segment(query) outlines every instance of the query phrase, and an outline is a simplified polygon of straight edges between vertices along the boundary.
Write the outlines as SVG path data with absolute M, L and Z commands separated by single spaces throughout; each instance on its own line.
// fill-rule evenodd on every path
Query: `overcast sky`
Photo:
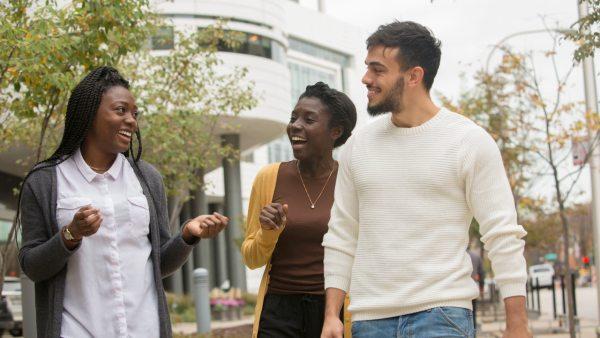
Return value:
M 457 97 L 461 91 L 469 88 L 472 75 L 474 71 L 483 67 L 492 47 L 508 35 L 518 32 L 545 28 L 544 24 L 553 28 L 568 28 L 578 19 L 577 0 L 389 0 L 325 0 L 325 13 L 343 21 L 351 23 L 361 28 L 365 38 L 381 24 L 388 23 L 395 19 L 416 21 L 430 28 L 442 42 L 442 58 L 440 68 L 433 87 L 434 99 L 437 92 L 452 97 Z M 535 50 L 540 51 L 551 48 L 553 40 L 545 33 L 514 37 L 507 42 L 517 51 Z M 539 70 L 542 85 L 546 86 L 545 93 L 550 94 L 553 90 L 555 83 L 551 65 L 540 55 L 535 67 Z M 579 67 L 573 72 L 566 96 L 566 100 L 583 101 L 582 71 Z M 567 71 L 572 63 L 573 44 L 565 41 L 560 47 L 558 57 L 560 72 Z M 589 198 L 589 174 L 585 173 L 578 185 L 584 194 L 578 200 Z M 317 9 L 317 0 L 300 0 L 300 4 Z M 493 53 L 492 66 L 499 60 L 500 53 Z M 364 59 L 364 51 L 357 51 L 356 56 Z M 540 193 L 544 195 L 543 190 L 544 182 L 541 182 Z M 596 69 L 598 74 L 599 64 L 596 56 Z
M 383 23 L 388 23 L 395 19 L 416 21 L 430 28 L 442 42 L 442 59 L 434 90 L 453 96 L 463 89 L 468 87 L 461 78 L 461 74 L 465 73 L 467 79 L 473 70 L 481 68 L 493 46 L 508 35 L 517 32 L 544 28 L 544 21 L 551 27 L 568 27 L 577 20 L 577 0 L 433 0 L 358 0 L 324 0 L 326 13 L 343 21 L 351 23 L 362 28 L 365 33 L 365 37 Z M 532 49 L 539 50 L 551 48 L 551 39 L 544 33 L 511 38 L 508 43 L 518 49 Z M 571 61 L 572 44 L 566 42 L 561 51 L 562 60 L 567 68 Z M 315 6 L 316 0 L 300 0 L 308 6 Z M 581 71 L 572 79 L 580 83 Z

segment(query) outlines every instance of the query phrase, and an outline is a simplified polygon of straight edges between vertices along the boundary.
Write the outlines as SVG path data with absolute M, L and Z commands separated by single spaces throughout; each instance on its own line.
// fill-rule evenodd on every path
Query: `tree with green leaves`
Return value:
M 156 26 L 157 16 L 152 13 L 147 0 L 114 2 L 110 4 L 80 0 L 74 0 L 63 6 L 55 1 L 14 0 L 0 2 L 0 15 L 3 19 L 0 25 L 0 42 L 3 47 L 0 51 L 0 150 L 17 145 L 33 150 L 27 164 L 46 158 L 58 141 L 67 100 L 72 87 L 84 73 L 100 65 L 118 65 L 124 56 L 143 47 Z
M 202 179 L 197 172 L 214 167 L 221 156 L 232 154 L 232 149 L 222 145 L 216 133 L 233 128 L 227 119 L 255 106 L 253 84 L 245 80 L 247 72 L 244 68 L 228 69 L 217 56 L 217 44 L 236 44 L 235 34 L 225 31 L 223 22 L 189 34 L 177 33 L 173 50 L 156 53 L 150 49 L 151 38 L 169 24 L 151 11 L 149 0 L 101 2 L 74 0 L 62 6 L 55 1 L 16 0 L 0 3 L 0 17 L 5 18 L 0 24 L 0 40 L 3 46 L 0 53 L 0 152 L 19 148 L 26 154 L 20 161 L 25 171 L 32 164 L 47 157 L 55 148 L 61 137 L 65 109 L 72 87 L 90 70 L 101 65 L 113 65 L 131 79 L 132 89 L 143 112 L 140 123 L 143 138 L 144 159 L 155 165 L 163 174 L 168 192 L 182 203 L 187 197 L 189 190 L 200 188 Z M 13 224 L 8 243 L 13 241 L 17 227 Z M 180 208 L 176 208 L 171 219 L 178 219 Z M 6 262 L 9 253 L 7 245 L 2 262 Z
M 566 34 L 567 38 L 577 43 L 578 47 L 575 51 L 574 55 L 575 61 L 581 61 L 587 57 L 591 56 L 593 57 L 596 49 L 600 48 L 600 0 L 579 0 L 580 3 L 586 3 L 588 8 L 589 13 L 573 24 L 575 30 Z
M 148 1 L 120 1 L 109 4 L 79 0 L 60 5 L 57 1 L 15 0 L 0 2 L 0 44 L 4 46 L 0 50 L 0 152 L 18 151 L 24 154 L 19 160 L 24 172 L 32 164 L 47 157 L 55 149 L 61 134 L 67 100 L 73 86 L 86 72 L 99 65 L 116 65 L 127 54 L 143 47 L 155 28 L 158 17 L 151 12 Z M 16 252 L 14 244 L 17 230 L 14 223 L 2 255 L 2 278 L 6 268 L 5 262 L 16 262 Z

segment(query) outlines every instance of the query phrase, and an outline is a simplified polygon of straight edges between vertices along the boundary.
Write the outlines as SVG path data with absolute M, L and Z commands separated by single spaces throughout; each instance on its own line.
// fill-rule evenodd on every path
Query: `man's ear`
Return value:
M 408 73 L 407 86 L 411 87 L 415 87 L 422 84 L 424 76 L 424 72 L 425 72 L 423 68 L 419 66 L 416 66 L 409 70 Z

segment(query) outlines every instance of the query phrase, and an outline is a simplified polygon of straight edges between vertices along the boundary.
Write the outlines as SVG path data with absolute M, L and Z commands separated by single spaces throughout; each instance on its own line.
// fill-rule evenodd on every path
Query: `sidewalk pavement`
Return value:
M 253 316 L 247 316 L 240 320 L 230 321 L 211 321 L 211 338 L 222 337 L 234 338 L 241 337 L 250 337 L 254 318 Z M 173 325 L 173 332 L 182 336 L 194 336 L 196 333 L 196 323 L 177 323 Z
M 530 316 L 529 321 L 530 329 L 534 337 L 538 338 L 569 338 L 568 327 L 561 327 L 559 320 L 554 320 L 552 316 L 544 314 L 538 318 L 534 318 Z M 493 321 L 487 322 L 485 319 L 477 335 L 478 338 L 501 338 L 505 328 L 504 318 L 499 321 Z M 577 337 L 584 338 L 597 338 L 595 331 L 597 322 L 588 320 L 581 320 L 580 325 L 579 332 L 577 332 Z
M 530 317 L 529 322 L 531 331 L 536 338 L 569 338 L 568 328 L 561 327 L 559 320 L 554 320 L 551 315 L 544 314 L 538 318 Z M 211 324 L 211 337 L 249 337 L 251 333 L 253 317 L 249 316 L 237 321 L 213 321 Z M 501 338 L 504 332 L 505 327 L 504 316 L 500 314 L 494 322 L 494 317 L 487 315 L 480 317 L 483 322 L 477 334 L 477 338 Z M 580 320 L 580 329 L 576 337 L 583 338 L 596 338 L 595 330 L 597 322 L 588 320 Z M 182 336 L 193 336 L 196 332 L 196 323 L 178 323 L 173 325 L 173 332 Z

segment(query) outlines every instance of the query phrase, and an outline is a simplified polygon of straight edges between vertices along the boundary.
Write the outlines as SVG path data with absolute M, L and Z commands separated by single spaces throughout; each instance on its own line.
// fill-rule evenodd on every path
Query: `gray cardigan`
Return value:
M 23 186 L 21 205 L 21 218 L 23 243 L 19 253 L 20 264 L 24 273 L 35 282 L 37 337 L 59 338 L 61 331 L 61 325 L 65 287 L 65 280 L 69 258 L 77 248 L 72 251 L 67 249 L 62 240 L 56 221 L 57 191 L 57 183 L 56 166 L 39 170 L 32 173 Z M 171 274 L 183 265 L 193 248 L 184 241 L 180 235 L 170 237 L 168 230 L 168 221 L 166 197 L 161 175 L 153 166 L 143 161 L 139 161 L 138 166 L 145 180 L 141 178 L 136 166 L 132 164 L 147 199 L 150 211 L 149 237 L 152 249 L 151 256 L 158 302 L 158 311 L 160 327 L 160 337 L 172 337 L 172 331 L 162 279 Z

